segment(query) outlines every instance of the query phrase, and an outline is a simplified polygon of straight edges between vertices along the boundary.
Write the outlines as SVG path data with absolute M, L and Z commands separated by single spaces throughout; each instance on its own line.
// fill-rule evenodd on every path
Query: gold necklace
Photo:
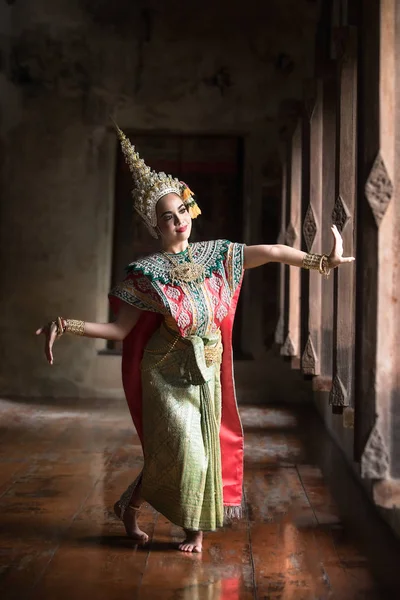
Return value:
M 180 263 L 175 259 L 171 258 L 175 255 L 168 254 L 164 250 L 162 253 L 173 265 L 169 272 L 169 274 L 172 284 L 187 283 L 203 283 L 205 276 L 205 270 L 204 265 L 195 262 L 192 255 L 191 245 L 188 245 L 188 253 L 189 263 L 186 262 Z

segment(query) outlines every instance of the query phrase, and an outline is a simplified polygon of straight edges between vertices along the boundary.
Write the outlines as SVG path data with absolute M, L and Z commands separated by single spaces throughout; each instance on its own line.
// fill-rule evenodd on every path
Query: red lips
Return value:
M 178 233 L 182 233 L 186 231 L 188 226 L 186 225 L 182 227 L 181 227 L 176 230 Z

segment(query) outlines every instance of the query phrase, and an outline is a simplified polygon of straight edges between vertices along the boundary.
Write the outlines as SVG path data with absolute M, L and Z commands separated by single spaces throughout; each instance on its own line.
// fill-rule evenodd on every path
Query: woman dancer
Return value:
M 242 500 L 243 456 L 243 434 L 235 396 L 231 340 L 233 321 L 244 270 L 275 262 L 316 270 L 327 276 L 331 268 L 354 261 L 353 257 L 343 257 L 342 239 L 336 227 L 331 227 L 334 240 L 331 255 L 311 255 L 284 245 L 268 245 L 248 246 L 223 240 L 189 243 L 193 219 L 201 213 L 187 185 L 168 175 L 154 172 L 145 164 L 121 130 L 117 128 L 122 150 L 134 179 L 134 206 L 152 235 L 160 240 L 160 251 L 128 265 L 126 279 L 109 294 L 116 321 L 104 324 L 84 322 L 59 317 L 35 333 L 45 335 L 45 352 L 49 363 L 53 364 L 53 344 L 64 332 L 109 340 L 123 340 L 122 372 L 124 389 L 133 420 L 143 446 L 144 460 L 143 470 L 114 506 L 115 513 L 123 521 L 128 536 L 144 544 L 149 538 L 138 526 L 138 514 L 141 502 L 145 500 L 170 520 L 184 529 L 186 537 L 178 549 L 188 552 L 202 552 L 203 531 L 212 531 L 223 525 L 225 518 L 240 517 Z

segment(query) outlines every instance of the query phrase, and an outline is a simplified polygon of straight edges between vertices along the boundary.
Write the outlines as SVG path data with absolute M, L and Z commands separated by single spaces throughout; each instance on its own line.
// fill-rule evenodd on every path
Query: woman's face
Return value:
M 181 242 L 187 240 L 191 234 L 192 220 L 181 198 L 176 193 L 170 193 L 160 198 L 156 206 L 157 220 L 157 226 L 159 229 L 164 243 L 168 245 Z

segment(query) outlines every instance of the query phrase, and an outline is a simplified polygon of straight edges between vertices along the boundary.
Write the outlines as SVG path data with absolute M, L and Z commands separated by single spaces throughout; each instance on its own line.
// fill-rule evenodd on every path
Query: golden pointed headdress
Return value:
M 157 238 L 156 227 L 157 223 L 156 206 L 159 199 L 169 193 L 175 193 L 182 198 L 183 202 L 187 208 L 191 217 L 196 218 L 201 212 L 193 196 L 193 194 L 186 184 L 173 177 L 162 172 L 158 173 L 152 170 L 145 163 L 129 140 L 115 122 L 114 123 L 125 159 L 131 172 L 134 183 L 132 194 L 134 202 L 134 207 L 144 221 L 149 231 L 153 237 Z

